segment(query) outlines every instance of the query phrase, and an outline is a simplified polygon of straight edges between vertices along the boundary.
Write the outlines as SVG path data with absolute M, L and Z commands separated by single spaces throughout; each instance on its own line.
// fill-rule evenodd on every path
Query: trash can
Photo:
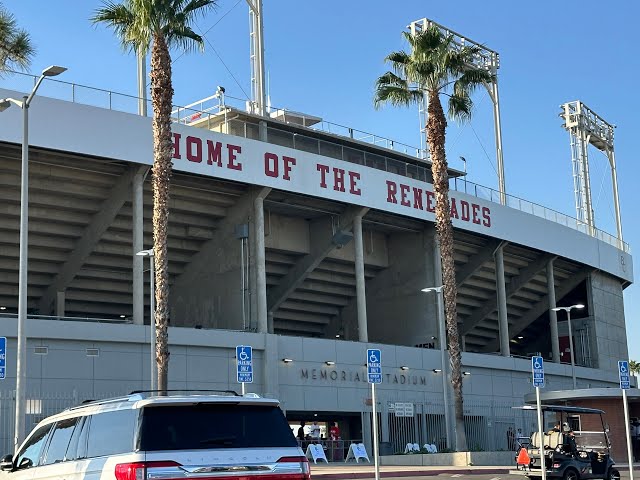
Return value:
M 380 456 L 387 455 L 392 455 L 393 453 L 391 442 L 379 442 L 379 454 Z

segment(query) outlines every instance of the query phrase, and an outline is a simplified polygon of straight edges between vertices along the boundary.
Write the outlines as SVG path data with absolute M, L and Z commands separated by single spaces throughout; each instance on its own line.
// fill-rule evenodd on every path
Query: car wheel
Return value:
M 614 468 L 610 468 L 607 476 L 607 480 L 620 480 L 620 474 L 618 470 Z
M 566 469 L 563 476 L 563 480 L 579 480 L 580 478 L 579 474 L 576 470 L 572 468 L 567 468 L 569 469 Z

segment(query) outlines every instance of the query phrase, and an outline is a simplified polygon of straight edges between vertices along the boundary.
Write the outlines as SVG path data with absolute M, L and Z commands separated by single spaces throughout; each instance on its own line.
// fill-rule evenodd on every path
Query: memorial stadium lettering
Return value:
M 284 148 L 288 154 L 278 153 L 280 147 L 240 138 L 229 143 L 173 132 L 173 160 L 185 162 L 175 166 L 179 169 L 186 169 L 240 181 L 244 178 L 249 182 L 276 187 L 287 188 L 281 181 L 289 182 L 290 188 L 307 194 L 328 197 L 356 204 L 371 202 L 383 202 L 412 216 L 420 217 L 419 211 L 434 214 L 436 201 L 434 191 L 424 187 L 430 185 L 414 179 L 398 180 L 398 175 L 347 163 L 340 160 L 323 159 L 319 162 L 316 155 Z M 450 215 L 452 219 L 486 228 L 492 228 L 491 210 L 488 206 L 458 198 L 455 194 L 450 196 Z M 383 181 L 380 175 L 387 176 Z M 295 157 L 289 152 L 295 152 Z M 265 144 L 269 150 L 264 149 Z
M 302 368 L 300 371 L 300 378 L 307 380 L 333 381 L 348 382 L 358 382 L 367 383 L 367 376 L 365 372 L 357 372 L 341 370 L 327 369 L 310 369 Z M 383 374 L 384 382 L 391 384 L 408 385 L 426 385 L 426 377 L 414 375 L 396 374 L 388 374 Z

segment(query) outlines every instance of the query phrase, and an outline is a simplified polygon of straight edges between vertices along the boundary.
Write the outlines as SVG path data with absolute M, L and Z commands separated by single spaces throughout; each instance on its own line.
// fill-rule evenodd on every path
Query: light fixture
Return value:
M 340 334 L 339 333 L 335 335 L 335 338 L 340 338 Z
M 431 340 L 437 340 L 437 337 L 435 336 L 431 336 Z
M 0 306 L 0 310 L 5 310 L 8 308 L 5 306 Z
M 285 363 L 289 363 L 293 362 L 293 359 L 289 358 L 284 358 L 281 360 Z
M 127 317 L 124 315 L 119 315 L 121 316 L 119 317 L 123 319 Z
M 400 369 L 404 371 L 409 370 L 409 367 L 407 366 L 401 366 Z
M 319 415 L 316 413 L 314 413 L 314 417 L 317 417 Z
M 136 253 L 137 256 L 145 256 L 152 257 L 154 256 L 154 252 L 153 249 L 149 249 L 147 250 L 143 250 Z
M 49 67 L 42 71 L 42 76 L 51 77 L 56 76 L 66 71 L 68 69 L 65 67 L 54 65 L 49 66 Z
M 465 371 L 461 373 L 465 376 L 471 375 L 471 372 Z
M 335 365 L 335 361 L 325 361 L 325 363 L 328 367 L 329 366 Z
M 9 100 L 4 99 L 0 101 L 0 112 L 2 112 L 11 106 L 11 104 Z
M 432 373 L 439 373 L 443 370 L 435 368 L 431 370 L 434 372 Z
M 516 337 L 518 338 L 516 339 L 520 340 L 524 339 L 524 336 L 521 335 Z

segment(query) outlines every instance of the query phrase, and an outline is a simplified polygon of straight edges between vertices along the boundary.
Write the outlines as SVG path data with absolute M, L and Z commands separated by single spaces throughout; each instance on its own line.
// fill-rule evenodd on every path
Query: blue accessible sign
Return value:
M 0 379 L 5 379 L 6 373 L 6 337 L 0 337 Z
M 237 383 L 253 383 L 252 355 L 252 346 L 237 346 L 236 349 L 237 371 Z
M 367 371 L 368 383 L 382 383 L 381 358 L 381 349 L 367 349 Z
M 533 356 L 531 360 L 532 360 L 532 369 L 533 387 L 544 387 L 544 364 L 542 356 Z
M 629 366 L 628 361 L 618 361 L 619 378 L 620 382 L 620 388 L 625 390 L 630 388 L 630 377 Z

